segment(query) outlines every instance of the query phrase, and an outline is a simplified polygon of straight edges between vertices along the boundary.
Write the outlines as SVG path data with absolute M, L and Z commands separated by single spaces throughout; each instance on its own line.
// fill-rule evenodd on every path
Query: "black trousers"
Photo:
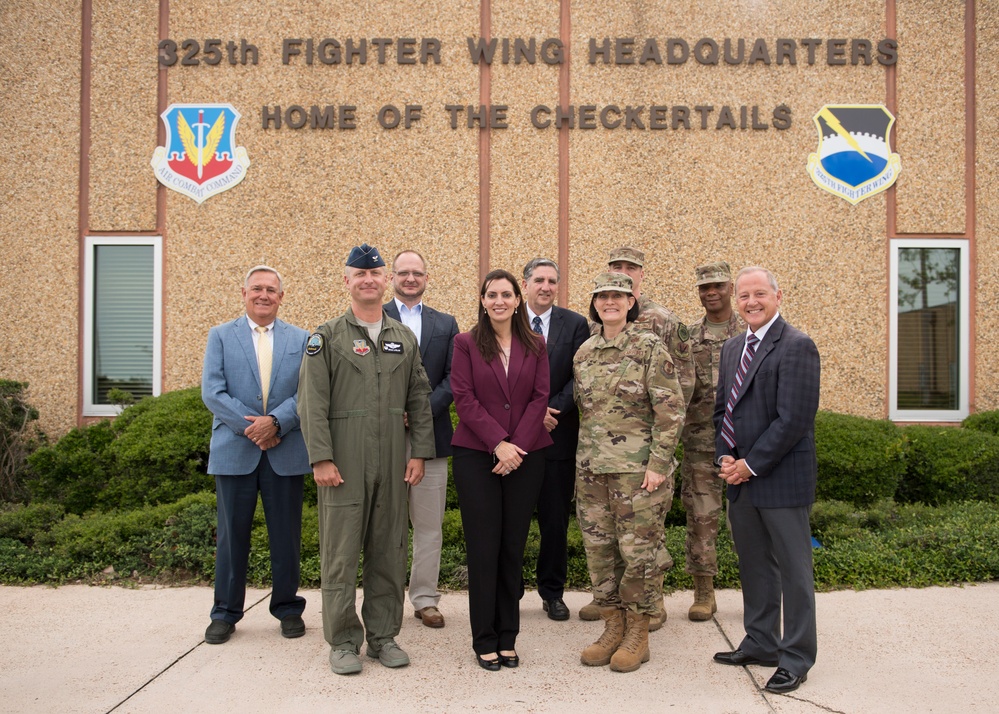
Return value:
M 541 538 L 536 570 L 539 595 L 546 600 L 563 597 L 567 573 L 567 532 L 575 483 L 575 458 L 563 459 L 546 459 L 543 482 L 537 505 L 538 524 Z
M 455 446 L 452 467 L 460 508 L 466 545 L 469 588 L 469 614 L 473 640 L 473 650 L 480 655 L 498 651 L 515 649 L 520 621 L 519 605 L 525 547 L 531 519 L 541 486 L 544 472 L 544 453 L 540 451 L 528 454 L 519 468 L 504 477 L 490 472 L 496 463 L 491 453 Z

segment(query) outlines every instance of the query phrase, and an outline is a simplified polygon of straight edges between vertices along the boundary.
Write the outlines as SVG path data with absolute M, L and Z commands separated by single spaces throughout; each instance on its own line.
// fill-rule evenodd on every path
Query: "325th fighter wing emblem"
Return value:
M 895 182 L 902 168 L 899 155 L 891 151 L 889 136 L 895 117 L 882 105 L 826 105 L 813 117 L 819 136 L 818 152 L 808 155 L 807 170 L 813 181 L 821 188 L 843 198 L 854 205 L 867 198 L 884 191 Z
M 209 197 L 231 188 L 242 181 L 250 164 L 245 148 L 235 146 L 235 130 L 241 115 L 231 104 L 172 104 L 161 116 L 167 131 L 166 146 L 157 147 L 151 162 L 157 179 L 167 187 L 188 196 L 200 204 Z

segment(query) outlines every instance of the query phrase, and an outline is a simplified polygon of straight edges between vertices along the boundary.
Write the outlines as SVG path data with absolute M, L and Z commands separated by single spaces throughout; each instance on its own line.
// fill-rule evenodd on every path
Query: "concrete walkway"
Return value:
M 466 593 L 445 593 L 440 606 L 449 624 L 442 631 L 425 628 L 414 618 L 408 602 L 399 644 L 411 655 L 411 666 L 392 671 L 367 658 L 362 674 L 343 678 L 329 671 L 317 591 L 305 591 L 307 634 L 300 639 L 284 640 L 267 609 L 267 591 L 249 591 L 247 614 L 228 643 L 213 647 L 202 642 L 213 594 L 208 588 L 0 587 L 0 711 L 7 712 L 524 712 L 699 712 L 778 713 L 989 712 L 999 711 L 999 678 L 995 655 L 999 638 L 999 582 L 961 588 L 823 593 L 818 595 L 819 656 L 806 684 L 789 696 L 772 695 L 760 689 L 773 670 L 758 667 L 738 668 L 712 664 L 711 655 L 742 640 L 740 592 L 720 591 L 718 613 L 712 622 L 692 623 L 685 618 L 690 592 L 674 593 L 668 600 L 669 622 L 651 637 L 651 661 L 630 675 L 580 665 L 578 652 L 598 636 L 602 624 L 576 620 L 576 611 L 590 599 L 587 593 L 567 593 L 573 620 L 554 623 L 543 614 L 537 594 L 529 591 L 522 604 L 521 668 L 493 673 L 480 669 L 472 659 Z

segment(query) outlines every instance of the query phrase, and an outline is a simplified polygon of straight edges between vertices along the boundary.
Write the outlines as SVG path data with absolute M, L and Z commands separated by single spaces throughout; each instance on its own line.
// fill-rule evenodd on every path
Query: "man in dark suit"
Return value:
M 281 621 L 281 635 L 291 638 L 303 636 L 306 628 L 301 616 L 307 601 L 297 594 L 300 572 L 300 549 L 304 475 L 311 471 L 297 411 L 299 372 L 308 333 L 276 318 L 284 294 L 281 277 L 275 269 L 260 264 L 248 272 L 241 292 L 247 314 L 210 330 L 202 374 L 202 400 L 214 416 L 208 470 L 216 479 L 218 511 L 215 599 L 204 641 L 212 645 L 226 642 L 243 616 L 247 567 L 253 518 L 259 492 L 266 513 L 273 582 L 269 612 Z
M 442 542 L 442 523 L 445 510 L 448 472 L 447 467 L 453 433 L 449 407 L 453 400 L 450 382 L 450 373 L 454 338 L 459 332 L 454 316 L 433 309 L 423 303 L 422 298 L 428 284 L 429 274 L 425 259 L 413 250 L 399 252 L 392 263 L 394 299 L 384 305 L 386 313 L 410 328 L 417 337 L 423 362 L 432 390 L 430 400 L 433 417 L 436 458 L 425 461 L 425 475 L 419 485 L 409 487 L 409 514 L 413 529 L 413 558 L 409 581 L 409 597 L 415 611 L 415 617 L 428 627 L 439 628 L 445 626 L 445 621 L 437 606 L 441 596 L 437 590 Z
M 814 429 L 820 389 L 820 358 L 813 340 L 787 323 L 778 312 L 783 296 L 771 271 L 756 266 L 741 269 L 735 281 L 736 306 L 750 330 L 727 341 L 722 349 L 715 405 L 716 457 L 728 486 L 729 512 L 743 590 L 745 638 L 735 651 L 715 653 L 714 661 L 724 664 L 777 666 L 766 687 L 769 692 L 790 693 L 803 683 L 816 658 L 816 620 L 809 515 L 815 496 L 817 470 Z
M 555 305 L 560 274 L 557 262 L 544 258 L 535 258 L 525 265 L 522 284 L 527 304 L 527 314 L 533 330 L 546 338 L 550 374 L 550 394 L 545 425 L 555 442 L 545 450 L 545 473 L 537 508 L 541 539 L 536 571 L 539 594 L 549 618 L 555 620 L 568 620 L 570 613 L 563 599 L 567 570 L 567 532 L 575 479 L 575 455 L 578 438 L 579 416 L 573 398 L 573 357 L 580 346 L 589 336 L 587 321 L 581 315 Z

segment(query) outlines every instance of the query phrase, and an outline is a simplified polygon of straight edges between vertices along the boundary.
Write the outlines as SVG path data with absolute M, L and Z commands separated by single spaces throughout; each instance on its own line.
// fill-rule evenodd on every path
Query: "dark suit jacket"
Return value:
M 589 337 L 588 323 L 584 317 L 570 310 L 555 306 L 552 310 L 547 346 L 550 375 L 550 395 L 548 406 L 561 412 L 557 417 L 558 424 L 551 434 L 554 444 L 545 451 L 548 459 L 574 459 L 578 441 L 579 417 L 573 396 L 573 358 L 577 350 Z
M 452 445 L 489 452 L 493 451 L 500 442 L 506 440 L 529 452 L 552 445 L 552 439 L 543 424 L 549 393 L 549 367 L 545 349 L 535 358 L 515 338 L 512 343 L 509 368 L 506 374 L 499 358 L 487 363 L 483 360 L 470 333 L 461 333 L 454 340 L 451 382 L 459 423 L 452 440 Z
M 745 343 L 745 332 L 730 339 L 722 347 L 714 414 L 716 433 L 716 461 L 725 455 L 745 459 L 756 475 L 743 484 L 727 487 L 728 498 L 734 501 L 745 491 L 754 506 L 761 508 L 806 506 L 814 502 L 817 472 L 814 426 L 820 391 L 820 358 L 814 342 L 805 334 L 786 323 L 782 317 L 778 317 L 761 342 L 747 372 L 732 414 L 736 448 L 731 450 L 721 436 L 721 423 Z
M 449 407 L 453 400 L 450 378 L 454 337 L 458 334 L 458 327 L 454 317 L 429 307 L 424 303 L 422 307 L 421 322 L 420 354 L 432 389 L 430 400 L 433 415 L 436 452 L 437 458 L 451 456 L 451 441 L 453 430 Z M 394 298 L 384 306 L 386 313 L 394 319 L 401 320 Z

